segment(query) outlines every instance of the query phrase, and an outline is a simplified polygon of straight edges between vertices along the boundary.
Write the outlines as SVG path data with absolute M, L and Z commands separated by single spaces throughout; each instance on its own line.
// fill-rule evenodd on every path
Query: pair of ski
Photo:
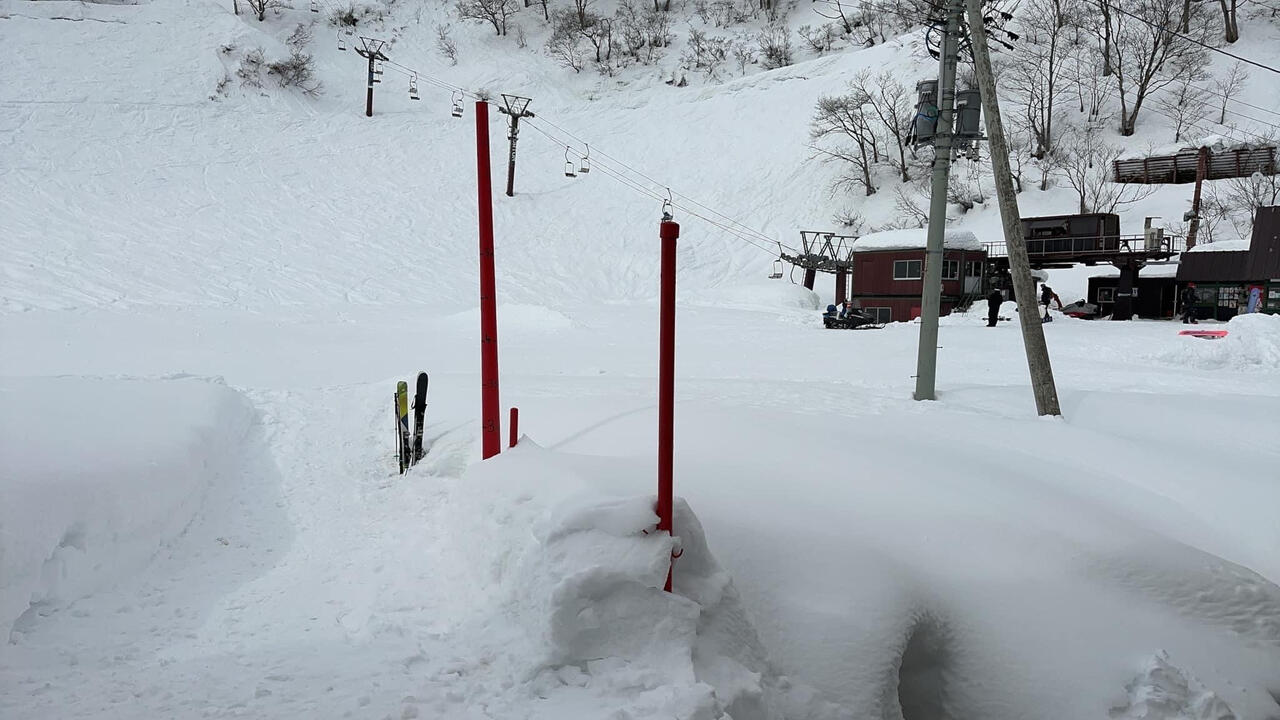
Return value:
M 423 457 L 423 429 L 425 417 L 428 376 L 424 371 L 417 375 L 416 389 L 413 402 L 413 418 L 412 433 L 410 429 L 409 412 L 408 384 L 403 381 L 398 382 L 394 400 L 394 407 L 396 418 L 396 438 L 399 472 L 403 474 Z

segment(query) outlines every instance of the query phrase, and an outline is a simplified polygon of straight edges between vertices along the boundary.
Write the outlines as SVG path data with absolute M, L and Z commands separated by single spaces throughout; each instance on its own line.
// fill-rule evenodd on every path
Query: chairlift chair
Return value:
M 565 175 L 567 177 L 573 178 L 577 176 L 575 164 L 570 157 L 571 150 L 571 146 L 566 146 L 565 155 L 566 160 Z
M 451 113 L 453 118 L 460 118 L 463 114 L 463 107 L 461 102 L 462 94 L 460 91 L 455 91 L 452 96 L 452 109 Z
M 420 100 L 416 79 L 416 73 L 410 77 L 408 90 L 410 99 L 413 100 Z
M 311 0 L 310 5 L 310 11 L 313 13 L 319 13 L 319 5 L 317 0 Z
M 590 172 L 589 143 L 586 147 L 586 154 L 582 157 L 580 166 L 578 172 L 582 174 L 586 174 Z
M 783 276 L 783 266 L 782 261 L 779 259 L 773 262 L 773 266 L 771 274 L 769 275 L 769 279 L 781 279 Z
M 339 33 L 338 38 L 338 47 L 339 51 L 347 51 L 347 46 L 343 37 L 341 33 Z

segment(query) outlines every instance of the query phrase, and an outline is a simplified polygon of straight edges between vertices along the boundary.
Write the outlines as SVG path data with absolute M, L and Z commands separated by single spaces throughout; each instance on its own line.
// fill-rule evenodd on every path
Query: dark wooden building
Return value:
M 921 229 L 882 232 L 864 236 L 854 243 L 851 297 L 860 307 L 874 313 L 880 322 L 905 321 L 919 317 L 923 284 L 926 231 Z M 947 231 L 944 243 L 944 263 L 942 271 L 941 314 L 946 315 L 958 306 L 983 296 L 983 271 L 987 257 L 984 247 L 971 232 L 963 231 Z
M 1248 249 L 1216 250 L 1213 245 L 1203 245 L 1182 255 L 1177 276 L 1179 289 L 1191 281 L 1196 284 L 1197 300 L 1194 313 L 1198 318 L 1226 320 L 1248 309 L 1251 295 L 1257 295 L 1258 309 L 1263 312 L 1280 313 L 1280 206 L 1260 207 L 1256 213 L 1252 237 Z
M 1138 277 L 1131 291 L 1130 308 L 1132 313 L 1146 319 L 1172 318 L 1177 311 L 1177 297 L 1179 290 L 1175 276 L 1178 265 L 1167 265 L 1147 266 L 1144 274 Z M 1120 282 L 1120 271 L 1114 271 L 1089 278 L 1086 302 L 1098 306 L 1097 317 L 1104 317 L 1113 315 L 1117 292 Z

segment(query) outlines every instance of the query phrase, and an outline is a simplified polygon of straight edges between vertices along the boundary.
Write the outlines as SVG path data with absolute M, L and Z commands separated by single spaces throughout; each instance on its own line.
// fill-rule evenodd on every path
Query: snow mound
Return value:
M 254 418 L 253 409 L 240 394 L 218 383 L 188 377 L 154 381 L 76 378 L 0 379 L 0 571 L 0 629 L 20 630 L 55 608 L 88 595 L 142 568 L 163 546 L 181 535 L 199 510 L 206 490 L 239 461 L 238 449 Z
M 517 673 L 534 678 L 527 686 L 547 708 L 574 708 L 583 717 L 765 718 L 782 716 L 781 703 L 814 701 L 769 671 L 766 655 L 730 578 L 711 554 L 700 523 L 684 501 L 677 498 L 674 520 L 677 538 L 657 532 L 653 495 L 615 495 L 605 489 L 611 475 L 580 471 L 569 457 L 544 450 L 526 439 L 515 449 L 471 468 L 459 487 L 461 507 L 450 535 L 462 542 L 459 585 L 472 594 L 463 601 L 480 618 L 507 617 L 505 632 L 519 635 L 493 638 L 521 668 Z M 662 591 L 672 553 L 676 553 L 673 593 Z
M 927 229 L 900 229 L 872 233 L 859 237 L 853 244 L 853 251 L 871 251 L 925 248 L 927 243 Z M 972 231 L 947 229 L 944 235 L 944 247 L 948 249 L 963 250 L 984 250 L 983 244 Z
M 1166 363 L 1189 366 L 1202 369 L 1271 370 L 1280 369 L 1280 315 L 1254 313 L 1235 316 L 1224 328 L 1229 332 L 1226 337 L 1214 340 L 1177 335 L 1174 343 L 1155 355 L 1155 359 Z
M 541 305 L 521 304 L 500 304 L 497 309 L 500 334 L 507 332 L 526 333 L 537 333 L 554 332 L 571 328 L 574 324 L 570 317 L 558 311 Z M 451 329 L 479 333 L 480 308 L 474 308 L 447 316 L 442 322 Z
M 821 297 L 815 292 L 807 289 L 801 285 L 781 280 L 774 281 L 737 284 L 729 284 L 701 290 L 690 294 L 686 300 L 692 303 L 720 307 L 756 308 L 767 309 L 796 309 L 808 311 L 820 309 Z
M 1112 708 L 1109 716 L 1118 720 L 1235 720 L 1236 716 L 1224 700 L 1206 688 L 1193 676 L 1171 663 L 1167 652 L 1160 650 L 1146 662 L 1140 674 L 1126 686 L 1128 697 L 1124 703 Z

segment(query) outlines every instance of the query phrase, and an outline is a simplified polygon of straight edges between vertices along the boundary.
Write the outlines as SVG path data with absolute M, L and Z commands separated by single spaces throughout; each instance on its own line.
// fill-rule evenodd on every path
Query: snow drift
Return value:
M 0 581 L 0 628 L 21 630 L 43 613 L 92 593 L 142 568 L 157 551 L 180 535 L 198 512 L 206 489 L 242 464 L 241 445 L 255 413 L 241 395 L 219 383 L 187 377 L 156 381 L 76 378 L 0 379 Z

